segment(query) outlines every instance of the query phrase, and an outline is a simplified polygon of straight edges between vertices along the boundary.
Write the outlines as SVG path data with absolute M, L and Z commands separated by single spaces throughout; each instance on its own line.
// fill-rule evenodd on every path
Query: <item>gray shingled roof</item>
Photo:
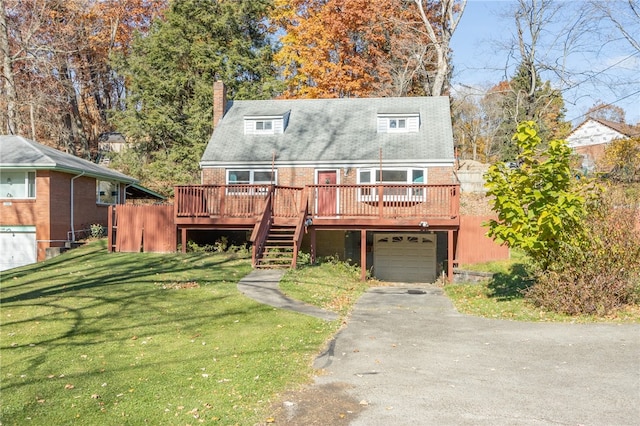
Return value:
M 442 162 L 451 163 L 454 159 L 454 153 L 449 101 L 448 97 L 406 97 L 402 98 L 361 98 L 235 101 L 229 102 L 226 113 L 215 129 L 201 160 L 201 166 L 218 166 L 234 164 L 270 164 L 275 151 L 277 164 L 358 164 L 375 163 L 379 161 L 381 148 L 383 161 L 396 164 L 405 163 L 409 164 Z M 243 123 L 246 116 L 271 116 L 282 115 L 290 111 L 289 122 L 283 134 L 267 135 L 245 135 Z M 377 114 L 409 114 L 420 113 L 420 128 L 418 133 L 377 133 Z
M 38 143 L 20 136 L 6 135 L 0 135 L 0 167 L 7 168 L 40 169 L 54 170 L 68 173 L 77 174 L 83 173 L 88 176 L 128 183 L 138 182 L 134 178 L 91 162 Z

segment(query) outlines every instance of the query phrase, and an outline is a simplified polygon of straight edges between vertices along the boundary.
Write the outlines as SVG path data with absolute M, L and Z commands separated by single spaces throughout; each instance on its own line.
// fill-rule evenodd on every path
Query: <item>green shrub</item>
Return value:
M 106 234 L 104 226 L 100 224 L 94 224 L 90 225 L 90 234 L 92 238 L 101 238 L 105 236 L 106 236 Z

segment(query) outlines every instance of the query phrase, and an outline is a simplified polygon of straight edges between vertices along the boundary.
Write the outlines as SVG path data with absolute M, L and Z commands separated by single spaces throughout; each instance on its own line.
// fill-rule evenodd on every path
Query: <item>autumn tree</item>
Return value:
M 412 0 L 418 10 L 422 27 L 415 32 L 416 36 L 424 31 L 428 37 L 429 46 L 434 55 L 426 58 L 430 63 L 424 67 L 431 70 L 426 81 L 425 90 L 426 94 L 433 96 L 439 96 L 448 94 L 449 84 L 452 72 L 450 42 L 466 7 L 466 0 L 440 0 L 434 4 L 427 0 Z M 430 16 L 427 11 L 432 8 L 433 12 Z M 416 43 L 420 42 L 421 37 L 416 37 Z
M 124 76 L 127 83 L 126 108 L 114 116 L 113 124 L 126 135 L 133 147 L 120 162 L 123 171 L 141 179 L 146 185 L 163 193 L 171 193 L 174 184 L 198 182 L 198 166 L 200 157 L 212 131 L 213 83 L 220 79 L 227 85 L 229 97 L 235 99 L 263 99 L 273 97 L 275 83 L 275 71 L 272 65 L 272 47 L 269 41 L 265 20 L 271 4 L 265 0 L 222 1 L 182 0 L 172 2 L 163 19 L 155 20 L 147 36 L 136 36 L 128 56 L 121 56 L 117 65 L 117 72 Z M 145 165 L 144 171 L 139 165 Z
M 599 163 L 599 169 L 607 171 L 607 177 L 615 181 L 626 183 L 640 182 L 640 136 L 632 138 L 617 139 L 608 144 L 605 150 L 605 154 Z M 639 129 L 636 134 L 640 134 Z
M 7 127 L 12 131 L 87 157 L 94 148 L 99 134 L 110 129 L 106 119 L 107 111 L 115 106 L 114 101 L 121 95 L 119 77 L 108 67 L 109 57 L 114 51 L 126 49 L 134 31 L 144 31 L 150 17 L 163 7 L 164 1 L 136 0 L 99 0 L 84 1 L 36 0 L 32 1 L 2 0 L 0 11 L 0 51 L 3 67 L 3 98 L 7 100 L 2 107 Z
M 623 108 L 618 106 L 601 102 L 598 102 L 588 110 L 585 116 L 591 118 L 602 119 L 618 123 L 625 123 L 626 118 L 626 114 Z
M 388 20 L 390 10 L 394 7 L 398 10 L 406 9 L 399 0 L 384 0 L 377 2 L 365 0 L 333 0 L 319 1 L 297 0 L 276 0 L 272 17 L 274 24 L 284 30 L 280 40 L 281 47 L 274 59 L 282 69 L 282 74 L 286 83 L 285 97 L 303 97 L 307 98 L 365 96 L 375 93 L 378 88 L 389 83 L 389 73 L 381 67 L 382 59 L 389 54 L 389 44 L 394 32 Z
M 420 95 L 441 95 L 447 92 L 451 74 L 449 41 L 464 9 L 465 1 L 380 0 L 375 2 L 360 0 L 326 0 L 320 1 L 298 0 L 277 0 L 272 18 L 275 25 L 283 34 L 280 40 L 281 48 L 275 58 L 282 71 L 287 86 L 284 96 L 289 97 L 397 96 Z

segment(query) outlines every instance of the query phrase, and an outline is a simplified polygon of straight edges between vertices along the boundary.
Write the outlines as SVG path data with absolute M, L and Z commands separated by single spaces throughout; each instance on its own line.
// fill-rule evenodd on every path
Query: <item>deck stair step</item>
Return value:
M 267 236 L 263 252 L 261 257 L 257 263 L 256 268 L 288 268 L 292 265 L 294 254 L 294 242 L 295 226 L 279 225 L 272 225 Z

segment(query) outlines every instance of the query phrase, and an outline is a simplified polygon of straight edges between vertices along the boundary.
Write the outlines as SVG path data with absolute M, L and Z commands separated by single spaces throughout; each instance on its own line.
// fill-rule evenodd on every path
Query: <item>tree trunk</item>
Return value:
M 9 33 L 4 0 L 0 0 L 0 52 L 2 56 L 3 75 L 6 100 L 6 132 L 9 134 L 19 134 L 21 125 L 17 108 L 17 95 L 13 72 L 11 53 L 9 43 Z

